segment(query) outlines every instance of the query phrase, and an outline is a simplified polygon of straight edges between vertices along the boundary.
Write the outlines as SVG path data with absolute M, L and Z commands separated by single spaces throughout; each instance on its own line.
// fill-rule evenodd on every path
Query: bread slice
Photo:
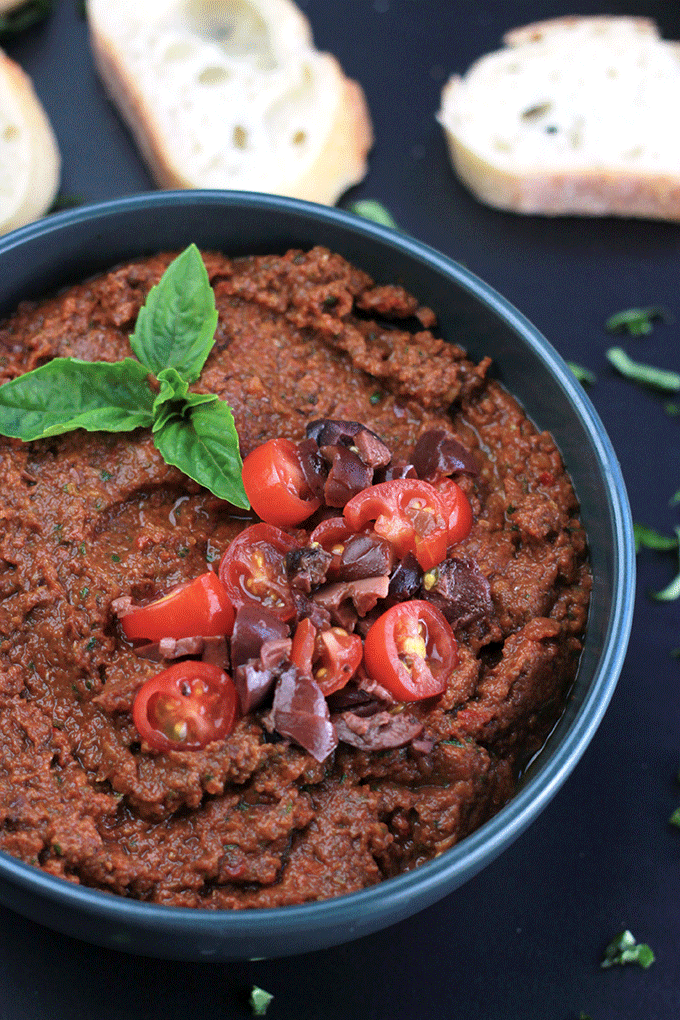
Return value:
M 350 186 L 361 180 L 367 171 L 366 157 L 372 143 L 371 121 L 361 86 L 346 77 L 334 56 L 315 50 L 310 24 L 291 0 L 102 0 L 87 0 L 86 8 L 95 63 L 108 93 L 132 132 L 157 184 L 163 188 L 214 188 L 267 192 L 331 204 Z
M 438 118 L 444 130 L 455 170 L 461 179 L 483 203 L 520 213 L 612 215 L 680 220 L 680 135 L 675 118 L 680 107 L 680 44 L 661 40 L 654 21 L 644 18 L 605 16 L 572 16 L 540 22 L 509 32 L 503 39 L 506 48 L 479 58 L 462 77 L 453 75 L 443 89 Z
M 19 66 L 0 49 L 0 234 L 38 219 L 50 208 L 57 194 L 60 178 L 60 156 L 57 142 L 46 114 L 36 94 L 31 80 Z

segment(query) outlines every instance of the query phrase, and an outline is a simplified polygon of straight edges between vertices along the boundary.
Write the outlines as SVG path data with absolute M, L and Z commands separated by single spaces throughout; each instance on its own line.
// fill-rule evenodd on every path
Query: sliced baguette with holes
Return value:
M 4 233 L 38 219 L 51 207 L 57 194 L 60 178 L 60 156 L 57 142 L 46 113 L 35 91 L 31 80 L 19 66 L 0 49 L 0 233 Z
M 367 171 L 366 157 L 373 140 L 370 118 L 361 86 L 346 77 L 334 56 L 315 50 L 309 22 L 290 0 L 110 0 L 87 0 L 87 13 L 94 61 L 111 99 L 130 128 L 157 184 L 163 188 L 215 188 L 266 192 L 333 204 L 347 188 L 360 181 Z
M 444 130 L 454 168 L 462 181 L 485 204 L 522 213 L 594 215 L 610 215 L 680 220 L 680 131 L 676 122 L 680 101 L 680 45 L 660 39 L 655 22 L 645 18 L 605 16 L 572 16 L 545 21 L 511 31 L 504 38 L 505 49 L 480 57 L 462 77 L 453 75 L 443 89 L 438 118 Z

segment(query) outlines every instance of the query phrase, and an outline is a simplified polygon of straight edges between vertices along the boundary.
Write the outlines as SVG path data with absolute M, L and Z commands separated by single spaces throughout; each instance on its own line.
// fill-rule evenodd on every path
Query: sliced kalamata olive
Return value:
M 327 570 L 333 558 L 331 554 L 327 552 L 319 545 L 298 547 L 285 555 L 284 564 L 287 577 L 291 585 L 303 592 L 309 594 L 314 586 L 317 586 L 325 582 Z
M 330 612 L 312 599 L 297 590 L 293 589 L 293 598 L 296 610 L 296 622 L 298 623 L 303 619 L 308 618 L 314 627 L 318 629 L 326 629 L 331 626 L 331 616 Z
M 342 443 L 347 446 L 351 445 L 355 435 L 366 427 L 360 423 L 352 421 L 329 419 L 320 419 L 307 423 L 305 436 L 314 440 L 320 448 L 324 446 L 330 446 Z
M 322 499 L 324 487 L 328 472 L 328 466 L 321 454 L 318 445 L 314 439 L 308 438 L 297 444 L 298 457 L 305 481 L 311 492 L 316 498 Z
M 282 673 L 275 690 L 271 719 L 276 731 L 294 741 L 321 763 L 337 747 L 337 737 L 324 696 L 316 683 L 311 679 L 302 675 L 292 666 Z
M 355 434 L 353 446 L 357 449 L 358 454 L 362 461 L 373 469 L 385 467 L 390 463 L 392 455 L 390 450 L 382 440 L 374 433 L 368 429 L 364 428 Z
M 404 712 L 394 713 L 383 711 L 367 717 L 359 715 L 354 712 L 348 711 L 332 717 L 339 740 L 365 751 L 376 751 L 403 746 L 419 736 L 423 729 L 423 724 L 412 716 Z
M 350 711 L 360 715 L 370 715 L 384 708 L 383 704 L 372 695 L 358 687 L 354 682 L 350 681 L 347 685 L 329 695 L 326 700 L 331 714 Z
M 359 616 L 365 616 L 370 610 L 374 608 L 378 600 L 386 597 L 389 586 L 389 578 L 385 575 L 366 578 L 353 581 L 341 581 L 326 585 L 314 593 L 314 600 L 330 611 L 333 618 L 338 621 L 340 626 L 344 626 L 336 615 L 344 602 L 350 600 Z
M 371 532 L 362 532 L 351 536 L 345 540 L 343 549 L 338 566 L 334 573 L 337 580 L 350 581 L 390 574 L 393 561 L 393 548 L 390 543 Z
M 444 561 L 424 578 L 421 597 L 437 606 L 452 626 L 465 626 L 473 622 L 488 620 L 493 609 L 489 582 L 473 559 L 458 559 L 452 558 Z
M 409 551 L 396 567 L 390 578 L 387 600 L 390 605 L 413 598 L 419 597 L 419 593 L 423 576 L 423 572 L 415 556 Z
M 289 626 L 275 614 L 263 606 L 246 604 L 237 610 L 231 640 L 231 654 L 232 666 L 236 667 L 259 657 L 262 645 L 265 640 L 279 639 L 289 637 Z
M 409 463 L 399 463 L 397 464 L 390 464 L 383 469 L 376 470 L 374 477 L 374 483 L 402 478 L 417 478 L 418 475 L 414 466 Z
M 420 436 L 412 453 L 411 460 L 419 478 L 428 481 L 432 481 L 439 477 L 460 473 L 474 475 L 478 474 L 478 468 L 472 455 L 452 434 L 442 429 L 433 429 L 425 432 Z
M 217 666 L 225 671 L 230 671 L 230 658 L 226 635 L 220 635 L 203 637 L 203 648 L 200 654 L 201 661 Z
M 265 668 L 259 659 L 254 659 L 239 665 L 232 671 L 232 678 L 237 692 L 241 714 L 246 715 L 262 705 L 274 687 L 278 675 L 276 670 Z
M 373 476 L 373 469 L 366 465 L 358 455 L 343 445 L 322 446 L 321 450 L 324 457 L 331 465 L 324 488 L 324 501 L 328 506 L 343 507 L 355 495 L 372 484 Z
M 264 641 L 260 650 L 260 662 L 265 669 L 274 670 L 281 666 L 284 662 L 289 660 L 292 646 L 292 638 L 281 638 L 279 639 L 269 639 Z

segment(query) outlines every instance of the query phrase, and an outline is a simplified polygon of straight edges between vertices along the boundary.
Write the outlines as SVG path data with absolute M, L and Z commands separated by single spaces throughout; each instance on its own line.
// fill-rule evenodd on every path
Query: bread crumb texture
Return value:
M 104 86 L 130 128 L 157 184 L 161 187 L 234 189 L 273 193 L 333 204 L 346 189 L 361 180 L 367 171 L 366 157 L 373 141 L 370 116 L 361 86 L 346 77 L 334 56 L 316 50 L 308 20 L 290 0 L 122 0 L 87 0 L 87 12 L 93 56 Z
M 680 67 L 678 43 L 662 40 L 654 22 L 645 18 L 605 16 L 572 16 L 541 22 L 511 31 L 504 38 L 504 48 L 478 59 L 463 76 L 453 75 L 443 88 L 438 118 L 444 130 L 454 168 L 461 179 L 480 200 L 494 206 L 525 213 L 618 215 L 680 220 L 680 138 L 673 112 L 680 104 Z

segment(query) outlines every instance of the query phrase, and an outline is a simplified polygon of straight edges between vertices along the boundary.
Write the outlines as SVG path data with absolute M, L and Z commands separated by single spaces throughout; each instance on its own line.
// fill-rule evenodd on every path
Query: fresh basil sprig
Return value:
M 80 428 L 90 431 L 122 432 L 150 426 L 155 444 L 163 458 L 222 499 L 245 510 L 250 506 L 242 484 L 238 437 L 230 407 L 215 395 L 190 392 L 189 385 L 197 380 L 214 343 L 217 315 L 212 288 L 198 248 L 192 244 L 170 264 L 157 285 L 151 289 L 129 342 L 138 360 L 128 357 L 117 363 L 89 362 L 74 358 L 57 358 L 0 386 L 0 434 L 28 441 L 50 437 Z M 149 376 L 155 376 L 156 386 L 150 385 Z

